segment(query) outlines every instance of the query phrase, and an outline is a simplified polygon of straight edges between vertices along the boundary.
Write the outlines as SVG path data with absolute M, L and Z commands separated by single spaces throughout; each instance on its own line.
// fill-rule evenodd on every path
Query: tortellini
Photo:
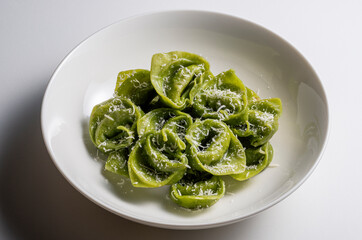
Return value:
M 248 89 L 249 101 L 248 110 L 247 121 L 232 125 L 233 132 L 240 137 L 247 137 L 251 145 L 255 147 L 260 146 L 268 142 L 276 132 L 279 126 L 278 121 L 281 114 L 282 110 L 281 100 L 279 98 L 265 99 L 260 99 L 252 90 Z
M 133 186 L 140 188 L 154 188 L 169 185 L 170 199 L 183 208 L 193 209 L 206 208 L 213 205 L 224 196 L 226 187 L 223 178 L 230 177 L 239 181 L 244 181 L 262 172 L 270 163 L 273 157 L 273 149 L 269 141 L 278 129 L 278 123 L 282 110 L 281 100 L 277 98 L 262 99 L 253 91 L 245 86 L 232 69 L 226 71 L 214 76 L 206 59 L 196 54 L 178 51 L 154 54 L 152 58 L 150 71 L 146 69 L 138 69 L 123 71 L 118 74 L 113 98 L 99 104 L 94 107 L 89 120 L 89 132 L 92 141 L 97 148 L 108 155 L 104 169 L 130 179 Z
M 221 73 L 210 81 L 204 83 L 200 90 L 195 96 L 193 108 L 196 115 L 202 118 L 212 118 L 219 119 L 230 124 L 244 122 L 247 118 L 247 96 L 246 89 L 242 81 L 238 78 L 233 70 L 229 70 Z
M 150 71 L 142 69 L 123 71 L 118 74 L 114 95 L 124 97 L 129 99 L 137 105 L 143 106 L 150 101 L 157 95 L 151 83 L 150 78 Z
M 271 161 L 273 157 L 273 149 L 270 143 L 269 142 L 259 147 L 254 147 L 246 148 L 245 152 L 246 158 L 246 167 L 245 171 L 239 174 L 234 175 L 230 175 L 235 179 L 241 181 L 246 180 L 258 174 L 262 171 L 268 166 Z
M 223 197 L 225 193 L 225 184 L 221 177 L 208 174 L 207 175 L 200 173 L 194 173 L 190 174 L 186 174 L 184 178 L 180 182 L 176 183 L 171 186 L 170 193 L 171 199 L 181 206 L 185 208 L 192 209 L 197 209 L 209 207 L 216 203 L 219 199 Z
M 92 141 L 97 148 L 103 152 L 108 152 L 128 147 L 133 144 L 136 137 L 136 121 L 144 114 L 143 111 L 130 100 L 125 98 L 117 97 L 108 100 L 95 106 L 91 114 L 89 125 L 89 132 Z
M 146 187 L 150 188 L 155 187 L 160 187 L 178 182 L 183 176 L 186 171 L 188 160 L 186 156 L 179 147 L 170 133 L 166 141 L 164 140 L 164 136 L 159 132 L 150 132 L 142 136 L 136 144 L 130 154 L 128 162 L 128 170 L 132 184 L 136 187 Z
M 128 162 L 129 152 L 128 148 L 123 148 L 119 150 L 111 152 L 108 157 L 107 161 L 105 165 L 105 169 L 111 172 L 127 177 L 129 177 L 128 166 Z
M 149 132 L 158 131 L 162 130 L 163 134 L 166 131 L 170 131 L 176 134 L 180 139 L 180 140 L 184 141 L 184 137 L 188 128 L 192 123 L 192 118 L 189 114 L 176 110 L 169 108 L 159 108 L 149 112 L 141 118 L 138 122 L 138 135 L 141 136 Z
M 194 95 L 202 83 L 210 79 L 213 76 L 209 70 L 209 63 L 203 58 L 195 54 L 185 52 L 176 51 L 172 52 L 166 53 L 161 53 L 153 55 L 151 65 L 151 81 L 156 91 L 166 105 L 175 109 L 183 109 L 192 103 Z
M 202 121 L 197 121 L 191 125 L 187 132 L 186 139 L 189 144 L 188 152 L 190 164 L 194 169 L 201 171 L 205 171 L 217 176 L 235 174 L 241 173 L 245 171 L 246 162 L 244 149 L 242 145 L 226 124 L 218 120 L 211 119 L 207 119 Z

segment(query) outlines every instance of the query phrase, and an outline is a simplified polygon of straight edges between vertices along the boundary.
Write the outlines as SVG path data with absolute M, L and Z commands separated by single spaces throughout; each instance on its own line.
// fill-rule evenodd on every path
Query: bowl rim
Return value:
M 325 88 L 319 76 L 306 57 L 289 42 L 277 34 L 259 24 L 253 22 L 235 15 L 216 11 L 179 9 L 180 10 L 170 10 L 148 11 L 120 19 L 100 29 L 86 37 L 66 54 L 66 55 L 58 65 L 49 80 L 42 100 L 40 117 L 41 119 L 41 131 L 46 148 L 55 166 L 71 186 L 72 186 L 81 194 L 94 203 L 106 210 L 124 218 L 132 221 L 150 226 L 167 229 L 186 230 L 204 229 L 218 227 L 238 222 L 254 216 L 277 204 L 289 196 L 301 186 L 310 176 L 314 171 L 321 160 L 328 143 L 330 134 L 330 113 L 328 100 Z M 155 15 L 170 14 L 187 14 L 210 15 L 216 15 L 220 17 L 227 18 L 236 21 L 240 21 L 259 29 L 269 34 L 287 46 L 296 53 L 298 57 L 302 60 L 315 76 L 321 90 L 320 95 L 325 103 L 326 117 L 325 126 L 326 124 L 326 132 L 321 149 L 312 166 L 304 176 L 290 189 L 283 194 L 277 199 L 261 208 L 256 210 L 245 216 L 241 216 L 233 217 L 228 220 L 219 222 L 192 224 L 170 224 L 158 222 L 153 222 L 125 214 L 118 211 L 114 208 L 105 204 L 92 196 L 70 179 L 57 162 L 56 157 L 51 148 L 50 140 L 46 137 L 45 126 L 45 108 L 44 106 L 49 94 L 50 89 L 58 73 L 65 63 L 73 54 L 79 48 L 93 36 L 115 25 L 136 19 Z

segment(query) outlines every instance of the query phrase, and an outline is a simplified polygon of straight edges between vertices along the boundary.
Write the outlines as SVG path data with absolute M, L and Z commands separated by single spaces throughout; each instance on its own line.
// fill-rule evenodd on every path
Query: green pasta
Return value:
M 182 152 L 183 149 L 178 146 L 176 142 L 176 139 L 172 133 L 168 133 L 169 135 L 166 142 L 160 132 L 155 133 L 151 132 L 144 135 L 136 144 L 130 154 L 128 162 L 128 170 L 132 184 L 136 187 L 149 187 L 147 188 L 159 187 L 175 183 L 181 179 L 186 171 L 187 161 L 188 163 L 187 157 Z
M 281 100 L 279 98 L 265 99 L 260 99 L 252 90 L 248 89 L 248 97 L 249 101 L 248 108 L 247 120 L 239 123 L 240 124 L 232 124 L 231 126 L 235 134 L 241 137 L 247 137 L 251 145 L 255 147 L 260 146 L 268 142 L 276 132 L 279 126 L 278 121 L 281 114 L 282 110 Z
M 115 89 L 115 95 L 130 99 L 131 101 L 140 106 L 144 106 L 156 96 L 156 93 L 151 83 L 150 78 L 150 71 L 141 69 L 123 71 L 118 74 L 117 81 Z
M 245 171 L 245 153 L 242 145 L 226 124 L 218 120 L 211 119 L 207 119 L 202 121 L 197 121 L 192 125 L 190 127 L 187 132 L 186 139 L 189 144 L 188 152 L 190 164 L 194 169 L 201 171 L 205 171 L 217 176 L 236 174 L 241 173 Z
M 273 157 L 273 149 L 270 143 L 269 142 L 259 147 L 252 147 L 246 148 L 245 152 L 246 158 L 246 167 L 245 171 L 239 174 L 231 175 L 234 179 L 241 181 L 247 180 L 248 179 L 258 174 L 266 168 L 270 163 Z
M 192 123 L 192 117 L 188 114 L 174 109 L 168 108 L 160 108 L 151 111 L 138 120 L 137 126 L 137 130 L 139 137 L 149 132 L 158 131 L 160 130 L 165 131 L 167 130 L 176 133 L 178 137 L 183 139 L 187 129 Z
M 105 165 L 105 169 L 109 171 L 123 176 L 128 178 L 129 176 L 128 167 L 128 163 L 129 153 L 128 148 L 123 148 L 119 150 L 111 152 L 108 157 L 107 161 Z
M 209 72 L 209 63 L 203 58 L 195 54 L 185 52 L 176 51 L 172 52 L 155 54 L 152 58 L 151 67 L 151 81 L 156 91 L 166 105 L 175 109 L 183 109 L 192 104 L 193 98 L 202 83 L 209 80 L 212 76 L 211 72 Z
M 199 92 L 195 96 L 193 108 L 196 115 L 202 118 L 208 118 L 219 119 L 229 124 L 233 124 L 245 121 L 247 118 L 247 96 L 246 89 L 242 81 L 238 78 L 233 70 L 228 70 L 228 71 L 221 73 L 211 80 L 203 84 Z
M 207 208 L 215 204 L 224 196 L 226 187 L 223 178 L 230 177 L 238 181 L 246 181 L 265 170 L 272 160 L 274 153 L 270 140 L 278 129 L 282 108 L 281 100 L 277 98 L 262 99 L 252 90 L 245 86 L 232 69 L 226 71 L 214 76 L 206 59 L 193 53 L 174 51 L 173 52 L 153 54 L 150 70 L 138 69 L 122 71 L 118 75 L 114 92 L 114 97 L 95 106 L 89 120 L 89 132 L 91 140 L 97 148 L 109 156 L 104 166 L 105 170 L 129 179 L 135 188 L 155 188 L 168 185 L 170 197 L 180 207 L 191 209 Z
M 89 131 L 91 139 L 95 146 L 100 150 L 105 153 L 130 146 L 134 141 L 136 137 L 136 121 L 144 114 L 143 111 L 130 100 L 125 98 L 117 97 L 108 100 L 95 106 L 92 111 L 89 123 Z
M 185 208 L 192 209 L 197 209 L 209 207 L 216 203 L 219 199 L 223 197 L 225 193 L 225 184 L 221 177 L 215 176 L 208 174 L 206 175 L 201 172 L 195 172 L 190 174 L 186 174 L 184 178 L 180 181 L 172 185 L 170 189 L 170 193 L 171 199 L 179 205 Z

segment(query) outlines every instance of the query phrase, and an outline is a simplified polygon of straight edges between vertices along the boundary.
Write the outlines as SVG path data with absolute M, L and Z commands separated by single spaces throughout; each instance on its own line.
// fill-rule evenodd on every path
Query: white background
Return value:
M 161 0 L 151 1 L 116 0 L 112 1 L 40 1 L 0 0 L 0 9 L 0 239 L 191 239 L 362 239 L 362 158 L 360 153 L 362 129 L 362 1 L 229 1 L 225 0 L 201 1 L 190 0 L 174 1 Z M 73 47 L 99 29 L 126 17 L 153 11 L 172 9 L 192 9 L 216 11 L 238 16 L 264 26 L 290 42 L 307 58 L 318 74 L 326 90 L 330 108 L 330 132 L 328 146 L 317 168 L 308 180 L 295 192 L 285 200 L 268 210 L 242 222 L 219 228 L 194 231 L 177 231 L 154 228 L 131 222 L 106 211 L 91 202 L 71 187 L 54 166 L 43 144 L 40 127 L 40 107 L 45 88 L 55 68 Z

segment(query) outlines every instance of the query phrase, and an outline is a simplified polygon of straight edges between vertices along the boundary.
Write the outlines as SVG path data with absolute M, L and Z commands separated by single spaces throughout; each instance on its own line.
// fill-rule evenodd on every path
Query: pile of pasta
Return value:
M 225 194 L 225 184 L 222 176 L 229 176 L 239 181 L 244 181 L 258 174 L 268 166 L 273 156 L 273 149 L 269 141 L 278 129 L 278 120 L 282 111 L 281 100 L 277 98 L 262 99 L 253 91 L 245 86 L 232 69 L 215 76 L 211 73 L 209 63 L 201 56 L 187 52 L 176 51 L 152 55 L 151 70 L 138 69 L 119 72 L 113 98 L 99 104 L 94 107 L 90 117 L 89 128 L 90 137 L 97 148 L 109 156 L 105 164 L 106 170 L 129 178 L 134 187 L 153 188 L 170 185 L 170 198 L 180 206 L 191 209 L 205 208 L 215 204 Z

